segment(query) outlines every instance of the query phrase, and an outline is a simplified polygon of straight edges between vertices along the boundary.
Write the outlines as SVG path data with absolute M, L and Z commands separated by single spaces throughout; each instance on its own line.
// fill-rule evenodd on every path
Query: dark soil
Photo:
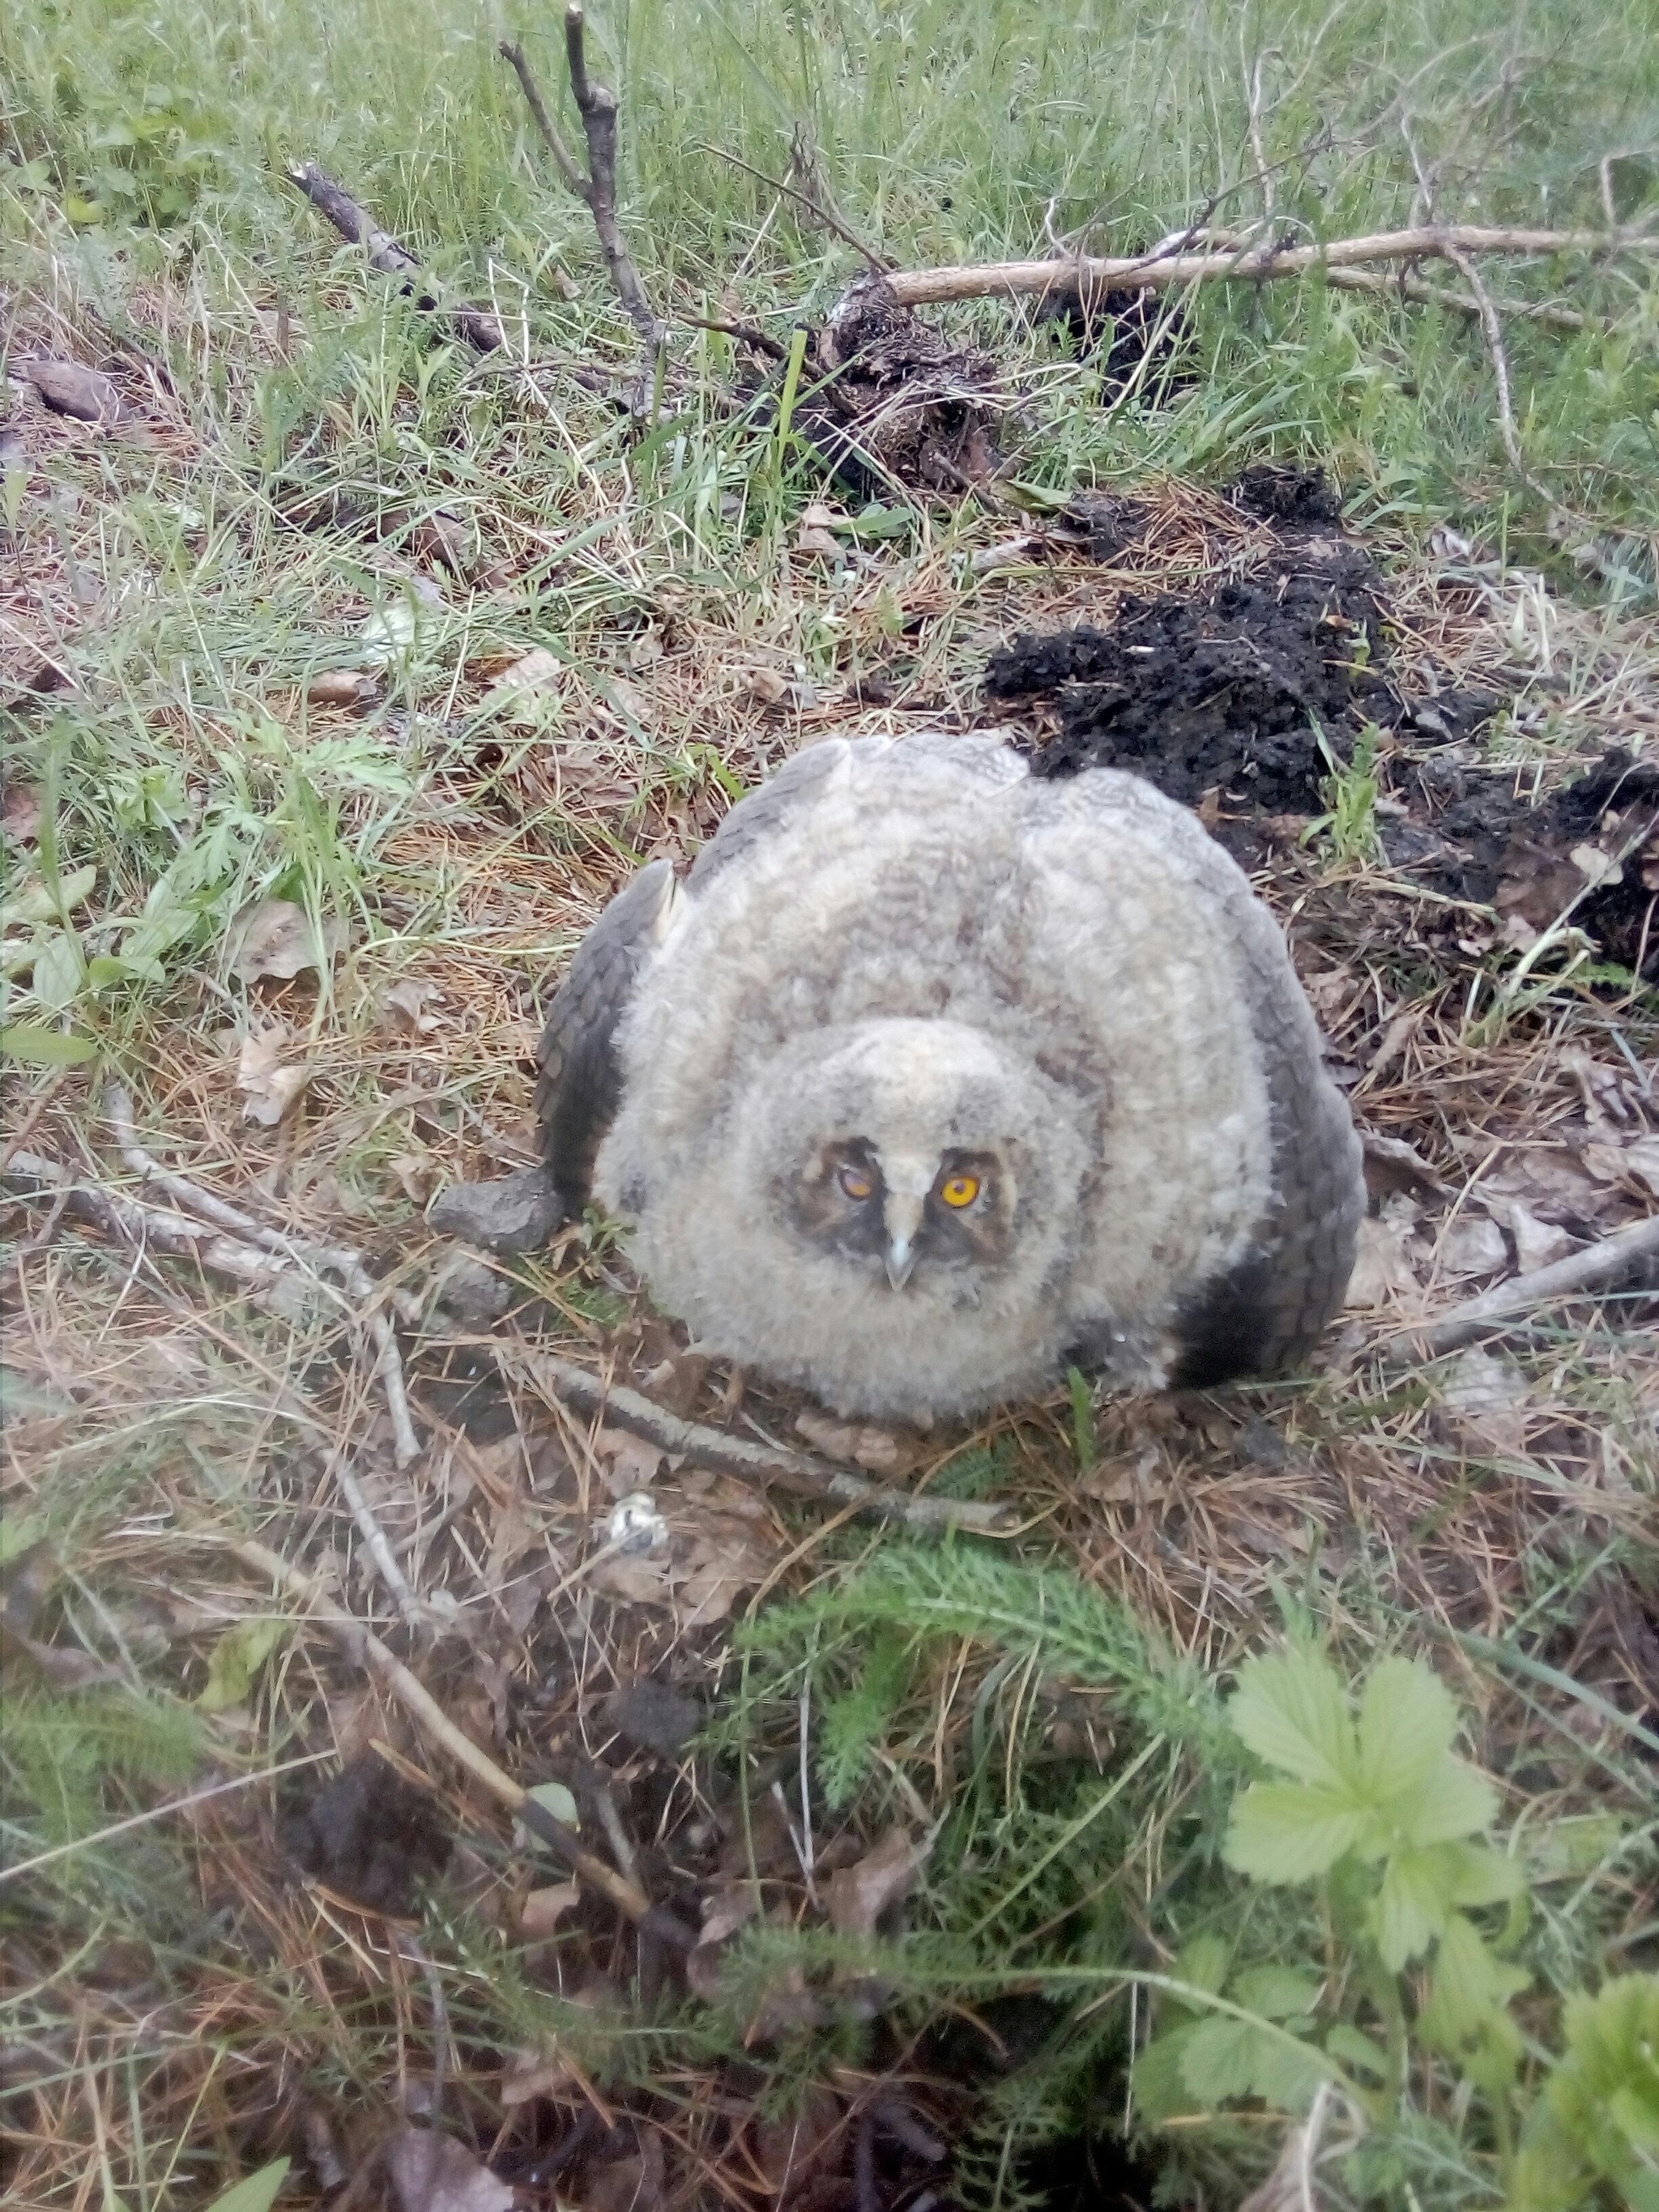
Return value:
M 1379 818 L 1383 866 L 1446 897 L 1496 908 L 1500 927 L 1515 917 L 1541 933 L 1567 910 L 1611 963 L 1659 979 L 1659 769 L 1612 751 L 1590 772 L 1539 798 L 1516 796 L 1511 771 L 1486 766 L 1471 743 L 1504 702 L 1498 692 L 1446 687 L 1431 695 L 1407 694 L 1391 676 L 1386 584 L 1362 549 L 1340 533 L 1340 501 L 1320 473 L 1267 465 L 1248 470 L 1230 494 L 1237 507 L 1273 524 L 1279 548 L 1265 572 L 1194 597 L 1124 597 L 1111 625 L 1018 636 L 990 656 L 984 687 L 1002 714 L 1024 708 L 1034 772 L 1055 776 L 1105 765 L 1140 774 L 1174 799 L 1199 808 L 1220 842 L 1249 864 L 1327 810 L 1333 764 L 1350 762 L 1362 729 L 1375 724 L 1385 806 Z M 1447 914 L 1446 947 L 1454 961 L 1480 956 L 1480 931 Z M 1619 872 L 1598 889 L 1572 855 L 1593 845 Z M 1109 540 L 1124 519 L 1102 514 Z
M 1271 814 L 1315 814 L 1332 766 L 1318 742 L 1321 729 L 1337 759 L 1350 758 L 1356 736 L 1367 720 L 1394 727 L 1406 718 L 1402 702 L 1376 665 L 1383 656 L 1379 577 L 1365 555 L 1334 537 L 1310 537 L 1287 547 L 1283 565 L 1264 577 L 1226 584 L 1201 599 L 1125 597 L 1109 630 L 1085 626 L 1045 636 L 1024 634 L 991 656 L 985 688 L 1000 703 L 1026 699 L 1036 708 L 1041 732 L 1032 750 L 1036 772 L 1052 776 L 1103 764 L 1141 773 L 1171 797 L 1194 805 L 1215 791 L 1225 812 L 1241 806 Z

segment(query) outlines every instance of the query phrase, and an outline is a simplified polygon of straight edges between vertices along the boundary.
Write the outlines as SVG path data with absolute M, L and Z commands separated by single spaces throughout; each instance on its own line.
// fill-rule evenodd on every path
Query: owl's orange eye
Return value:
M 978 1196 L 981 1187 L 980 1178 L 970 1175 L 960 1174 L 948 1176 L 940 1186 L 939 1194 L 945 1203 L 954 1209 L 960 1210 L 971 1206 Z
M 844 1195 L 854 1202 L 863 1202 L 872 1195 L 874 1186 L 871 1178 L 857 1167 L 849 1164 L 842 1166 L 838 1174 L 839 1186 Z

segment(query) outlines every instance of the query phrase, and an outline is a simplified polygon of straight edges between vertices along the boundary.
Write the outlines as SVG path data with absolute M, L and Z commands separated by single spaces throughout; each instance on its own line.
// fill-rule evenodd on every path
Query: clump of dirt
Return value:
M 436 1816 L 433 1802 L 372 1752 L 357 1758 L 314 1790 L 291 1800 L 279 1827 L 281 1847 L 305 1874 L 367 1910 L 406 1917 L 416 1910 L 420 1892 L 442 1872 L 449 1858 L 450 1839 Z
M 1186 307 L 1146 289 L 1114 289 L 1085 301 L 1077 292 L 1045 301 L 1034 318 L 1038 325 L 1059 325 L 1069 331 L 1079 358 L 1093 360 L 1100 371 L 1102 397 L 1113 399 L 1139 375 L 1142 385 L 1170 394 L 1188 388 L 1198 380 L 1178 370 L 1180 353 L 1190 332 Z
M 1231 488 L 1231 497 L 1238 508 L 1287 531 L 1339 528 L 1341 518 L 1341 497 L 1320 469 L 1301 469 L 1291 465 L 1267 462 L 1248 466 Z
M 897 484 L 935 491 L 958 491 L 989 479 L 1002 464 L 995 438 L 1004 413 L 996 366 L 989 356 L 957 346 L 897 301 L 879 277 L 872 275 L 850 288 L 816 337 L 812 352 L 817 388 L 794 410 L 793 427 L 816 447 L 841 484 L 855 497 L 879 498 Z
M 1133 770 L 1189 805 L 1218 792 L 1224 812 L 1242 806 L 1269 814 L 1314 814 L 1332 765 L 1320 743 L 1321 732 L 1336 759 L 1346 760 L 1364 723 L 1399 724 L 1406 709 L 1377 665 L 1385 658 L 1377 573 L 1364 552 L 1334 538 L 1311 537 L 1287 544 L 1283 560 L 1267 574 L 1193 599 L 1125 597 L 1109 630 L 1086 625 L 1047 636 L 1023 634 L 992 655 L 984 682 L 999 702 L 1030 701 L 1039 720 L 1032 767 L 1040 775 L 1062 775 L 1103 764 Z

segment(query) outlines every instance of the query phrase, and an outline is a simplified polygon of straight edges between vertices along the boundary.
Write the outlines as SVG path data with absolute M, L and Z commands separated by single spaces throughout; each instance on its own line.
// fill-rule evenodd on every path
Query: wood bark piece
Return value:
M 806 1454 L 783 1446 L 743 1438 L 675 1416 L 640 1393 L 555 1355 L 518 1343 L 488 1337 L 472 1341 L 490 1352 L 506 1378 L 527 1384 L 589 1416 L 602 1415 L 672 1455 L 683 1455 L 695 1464 L 763 1487 L 771 1484 L 935 1535 L 954 1527 L 984 1534 L 1009 1533 L 1014 1524 L 1012 1509 L 1003 1504 L 937 1498 L 881 1485 Z
M 1659 1215 L 1656 1215 L 1534 1272 L 1519 1275 L 1456 1307 L 1436 1323 L 1412 1333 L 1416 1341 L 1431 1357 L 1455 1350 L 1542 1306 L 1559 1304 L 1614 1285 L 1659 1255 Z
M 982 297 L 1090 296 L 1109 290 L 1158 289 L 1194 282 L 1253 283 L 1368 264 L 1410 263 L 1466 255 L 1547 256 L 1567 252 L 1600 256 L 1626 252 L 1659 252 L 1659 234 L 1486 228 L 1462 225 L 1419 227 L 1296 246 L 1261 246 L 1225 251 L 1211 249 L 1118 258 L 1085 256 L 892 271 L 883 280 L 896 303 L 909 307 Z
M 663 342 L 665 328 L 653 312 L 644 286 L 622 235 L 617 205 L 617 155 L 618 100 L 613 91 L 588 76 L 585 50 L 585 16 L 581 6 L 571 0 L 564 18 L 567 63 L 573 95 L 581 118 L 588 156 L 588 174 L 581 173 L 546 107 L 521 45 L 503 40 L 497 50 L 517 74 L 534 120 L 568 190 L 589 208 L 608 273 L 619 300 L 649 351 L 657 352 Z
M 241 1563 L 283 1588 L 307 1607 L 309 1618 L 325 1628 L 397 1699 L 431 1741 L 447 1753 L 523 1824 L 556 1850 L 581 1880 L 606 1897 L 631 1921 L 688 1948 L 696 1938 L 671 1915 L 655 1906 L 638 1881 L 621 1875 L 586 1848 L 575 1833 L 550 1814 L 450 1719 L 432 1693 L 368 1627 L 333 1601 L 304 1571 L 256 1540 L 222 1538 L 204 1529 L 189 1532 L 204 1540 L 222 1543 Z
M 504 348 L 506 339 L 499 321 L 490 311 L 474 306 L 442 304 L 428 288 L 431 280 L 422 264 L 393 236 L 378 228 L 367 210 L 313 162 L 290 167 L 284 173 L 348 240 L 363 246 L 369 265 L 380 273 L 404 278 L 403 290 L 426 313 L 442 313 L 476 349 L 485 353 Z

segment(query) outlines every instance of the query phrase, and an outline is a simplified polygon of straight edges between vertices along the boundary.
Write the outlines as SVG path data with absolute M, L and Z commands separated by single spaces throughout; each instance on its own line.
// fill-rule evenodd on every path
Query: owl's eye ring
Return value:
M 945 1204 L 954 1210 L 963 1210 L 974 1204 L 981 1189 L 981 1179 L 970 1174 L 963 1173 L 948 1176 L 940 1185 L 939 1194 Z
M 869 1175 L 854 1164 L 847 1164 L 839 1168 L 837 1177 L 839 1187 L 844 1195 L 852 1201 L 860 1203 L 869 1199 L 874 1193 L 874 1182 Z

